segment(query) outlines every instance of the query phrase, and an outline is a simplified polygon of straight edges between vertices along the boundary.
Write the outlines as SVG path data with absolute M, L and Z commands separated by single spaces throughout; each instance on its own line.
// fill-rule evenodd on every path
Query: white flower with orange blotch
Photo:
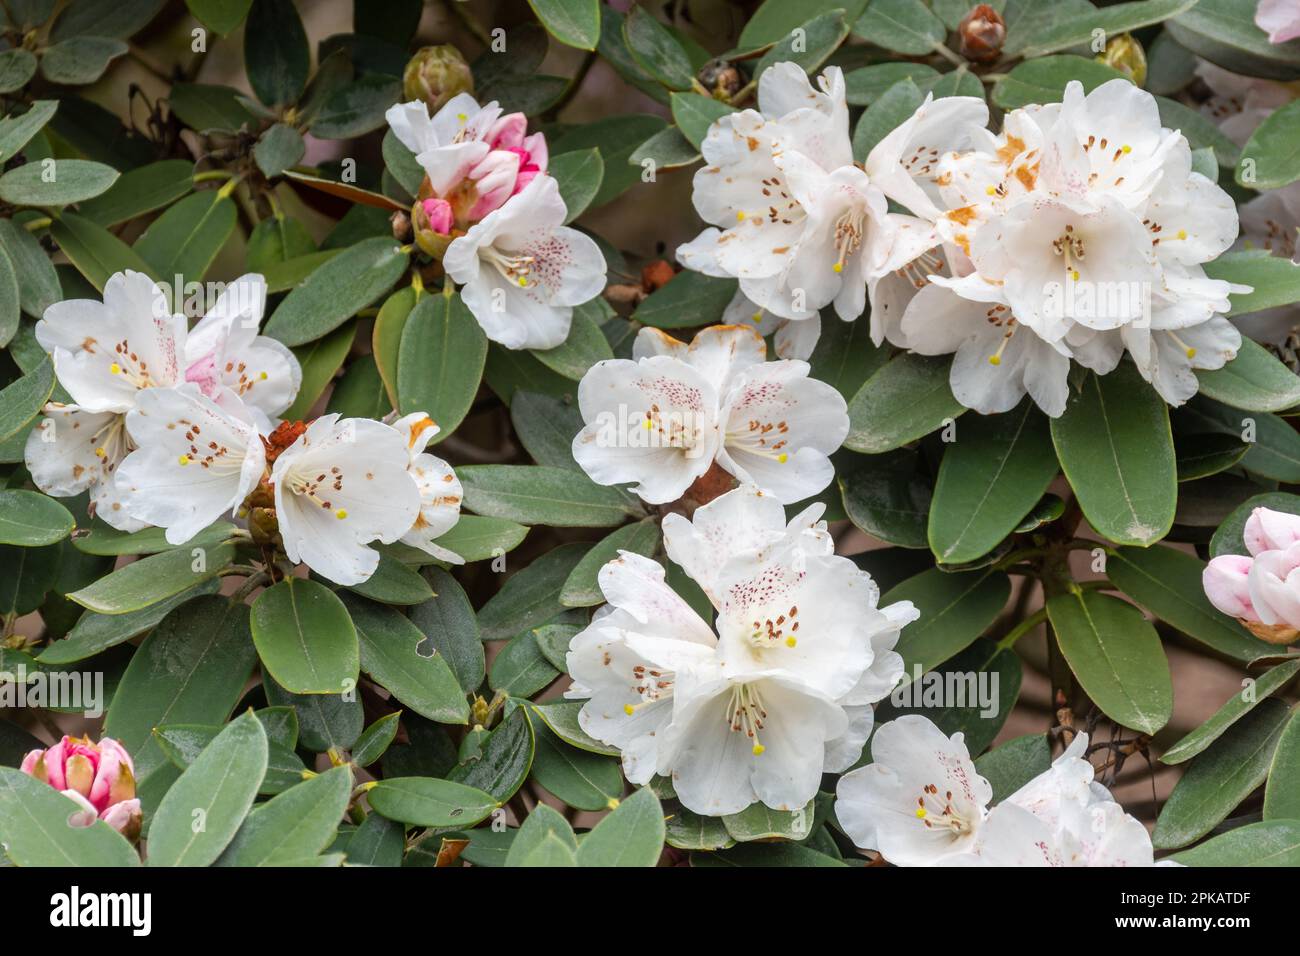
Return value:
M 1144 827 L 1113 800 L 1108 790 L 1094 781 L 1094 769 L 1086 757 L 1088 736 L 1080 733 L 1050 767 L 990 810 L 992 787 L 976 770 L 961 734 L 946 735 L 927 718 L 909 714 L 879 726 L 872 740 L 872 763 L 842 777 L 837 788 L 836 817 L 857 846 L 878 851 L 888 862 L 901 866 L 1045 865 L 1050 866 L 1153 866 L 1153 847 Z
M 34 328 L 37 341 L 52 355 L 57 379 L 73 400 L 73 404 L 47 404 L 44 418 L 30 434 L 25 449 L 25 461 L 35 484 L 45 493 L 66 498 L 90 490 L 93 514 L 123 532 L 140 530 L 144 525 L 125 511 L 114 473 L 131 448 L 125 418 L 143 389 L 172 386 L 182 380 L 187 328 L 184 316 L 173 315 L 164 291 L 146 275 L 129 271 L 113 275 L 105 284 L 103 300 L 67 300 L 50 306 Z
M 631 360 L 607 360 L 593 365 L 579 384 L 579 407 L 586 425 L 573 441 L 573 456 L 592 479 L 602 484 L 637 482 L 633 490 L 649 503 L 676 501 L 714 462 L 743 482 L 752 482 L 786 504 L 814 495 L 834 478 L 828 455 L 840 447 L 849 429 L 846 403 L 833 387 L 808 377 L 809 365 L 797 360 L 766 361 L 766 345 L 754 328 L 717 325 L 701 331 L 689 345 L 650 327 L 638 333 Z
M 223 406 L 204 395 L 194 383 L 185 383 L 174 388 L 145 390 L 138 396 L 135 408 L 126 416 L 126 426 L 135 446 L 117 470 L 116 481 L 128 514 L 150 525 L 165 528 L 168 542 L 175 545 L 184 543 L 224 514 L 237 512 L 265 474 L 266 456 L 253 413 L 237 399 L 227 398 Z
M 450 243 L 442 259 L 449 278 L 462 287 L 461 297 L 490 340 L 512 349 L 550 349 L 562 344 L 568 336 L 573 308 L 595 298 L 604 288 L 607 265 L 595 240 L 564 224 L 568 214 L 555 179 L 542 174 Z
M 269 432 L 273 420 L 292 404 L 298 393 L 302 379 L 301 366 L 291 350 L 278 341 L 258 334 L 266 303 L 266 281 L 260 274 L 246 274 L 228 284 L 213 305 L 188 334 L 185 345 L 185 380 L 197 384 L 207 396 L 220 402 L 223 389 L 234 393 L 252 413 L 262 431 Z
M 414 412 L 395 421 L 392 425 L 406 441 L 409 457 L 408 469 L 420 492 L 420 508 L 412 527 L 400 538 L 401 542 L 420 549 L 440 560 L 455 564 L 463 564 L 465 559 L 437 543 L 436 539 L 449 531 L 459 520 L 463 489 L 451 466 L 444 460 L 425 450 L 441 430 L 424 412 Z
M 815 794 L 822 772 L 841 772 L 857 759 L 872 725 L 872 703 L 886 695 L 902 671 L 902 659 L 892 651 L 901 627 L 918 616 L 909 602 L 878 609 L 879 589 L 850 560 L 830 554 L 828 537 L 813 508 L 786 524 L 781 506 L 751 487 L 736 489 L 697 510 L 694 523 L 674 522 L 668 533 L 673 551 L 701 580 L 717 610 L 716 632 L 667 586 L 660 564 L 627 552 L 601 570 L 600 584 L 609 603 L 572 642 L 567 664 L 576 681 L 566 696 L 589 699 L 579 714 L 585 732 L 620 749 L 629 779 L 645 783 L 656 773 L 672 776 L 676 792 L 688 810 L 713 815 L 737 812 L 757 801 L 782 811 L 803 807 Z
M 707 164 L 695 175 L 693 199 L 697 212 L 711 226 L 676 252 L 682 265 L 708 275 L 738 277 L 743 295 L 763 309 L 785 319 L 809 319 L 831 303 L 843 320 L 860 317 L 878 279 L 918 258 L 938 241 L 928 221 L 888 211 L 889 198 L 925 215 L 933 205 L 927 195 L 941 153 L 960 144 L 969 124 L 987 121 L 987 108 L 979 99 L 958 97 L 927 101 L 859 165 L 853 159 L 843 76 L 837 67 L 827 68 L 815 89 L 800 66 L 786 62 L 771 66 L 759 79 L 758 108 L 725 115 L 711 126 L 701 147 Z
M 421 509 L 421 491 L 408 469 L 411 463 L 407 442 L 397 429 L 370 419 L 340 419 L 336 413 L 317 418 L 296 441 L 276 457 L 270 477 L 274 490 L 276 515 L 286 554 L 294 562 L 301 562 L 340 585 L 354 585 L 370 578 L 378 564 L 379 553 L 367 546 L 370 542 L 392 543 L 411 530 Z

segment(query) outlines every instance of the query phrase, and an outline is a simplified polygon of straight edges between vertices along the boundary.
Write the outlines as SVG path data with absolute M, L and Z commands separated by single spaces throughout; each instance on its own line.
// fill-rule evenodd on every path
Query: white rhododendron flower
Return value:
M 977 772 L 960 733 L 948 737 L 925 716 L 906 715 L 879 726 L 871 742 L 872 763 L 842 776 L 837 789 L 836 815 L 843 829 L 858 846 L 879 851 L 888 862 L 901 866 L 1039 865 L 1054 866 L 1153 866 L 1153 845 L 1144 827 L 1113 800 L 1108 790 L 1094 781 L 1094 769 L 1086 757 L 1088 735 L 1079 733 L 1050 767 L 990 810 L 993 789 Z
M 400 539 L 404 543 L 425 551 L 434 557 L 455 564 L 464 564 L 464 559 L 453 552 L 436 544 L 434 540 L 449 531 L 459 520 L 463 489 L 449 463 L 425 450 L 441 430 L 424 412 L 414 412 L 395 421 L 392 426 L 405 440 L 409 457 L 408 471 L 416 483 L 420 496 L 420 506 L 413 525 Z
M 225 514 L 237 511 L 262 478 L 267 457 L 250 409 L 237 401 L 221 405 L 202 394 L 196 385 L 188 383 L 169 389 L 150 389 L 140 393 L 135 407 L 127 416 L 127 429 L 136 446 L 118 468 L 117 481 L 128 512 L 148 524 L 166 529 L 166 539 L 173 544 L 181 544 Z
M 889 198 L 924 214 L 931 206 L 919 181 L 933 176 L 937 157 L 969 123 L 985 123 L 988 111 L 982 100 L 960 97 L 925 102 L 916 115 L 883 140 L 861 166 L 853 162 L 843 75 L 838 67 L 827 68 L 815 89 L 797 63 L 778 63 L 760 75 L 758 107 L 727 115 L 712 124 L 701 147 L 707 164 L 695 175 L 693 199 L 697 212 L 710 226 L 693 241 L 678 248 L 677 257 L 684 266 L 706 274 L 739 278 L 741 292 L 760 308 L 784 319 L 808 319 L 832 303 L 840 317 L 850 321 L 861 315 L 878 279 L 921 256 L 938 241 L 928 222 L 888 210 Z
M 999 136 L 973 130 L 974 148 L 940 158 L 938 185 L 947 207 L 935 220 L 948 250 L 949 275 L 934 274 L 912 299 L 896 329 L 895 343 L 929 354 L 956 353 L 950 381 L 956 398 L 983 414 L 1010 410 L 1027 391 L 1049 416 L 1064 411 L 1070 358 L 1102 375 L 1112 370 L 1127 350 L 1141 373 L 1170 404 L 1182 404 L 1199 388 L 1193 369 L 1217 369 L 1236 355 L 1241 336 L 1222 314 L 1229 309 L 1228 292 L 1249 290 L 1205 275 L 1202 266 L 1230 247 L 1238 234 L 1237 212 L 1231 198 L 1212 181 L 1191 169 L 1191 150 L 1182 134 L 1162 127 L 1154 97 L 1125 80 L 1113 80 L 1085 95 L 1079 82 L 1068 83 L 1062 104 L 1011 111 Z
M 402 434 L 392 427 L 369 419 L 340 419 L 336 413 L 317 418 L 295 442 L 276 457 L 270 478 L 275 490 L 275 508 L 286 554 L 295 562 L 301 561 L 338 584 L 349 585 L 366 581 L 378 565 L 379 553 L 365 545 L 371 542 L 392 543 L 411 530 L 421 509 L 421 492 L 408 470 L 412 460 Z
M 115 472 L 131 448 L 125 418 L 142 389 L 172 386 L 182 379 L 187 326 L 183 316 L 173 315 L 165 293 L 152 279 L 138 272 L 116 273 L 105 283 L 103 301 L 76 299 L 53 303 L 34 327 L 37 340 L 52 356 L 57 377 L 75 404 L 52 403 L 45 408 L 45 417 L 28 437 L 24 458 L 37 486 L 51 495 L 70 496 L 90 489 L 93 513 L 116 529 L 138 531 L 146 525 L 125 511 Z
M 834 478 L 828 455 L 840 447 L 849 429 L 846 403 L 833 387 L 809 377 L 808 363 L 794 360 L 766 361 L 766 344 L 753 328 L 717 325 L 701 331 L 689 345 L 650 327 L 639 331 L 631 360 L 606 360 L 593 365 L 579 384 L 579 406 L 586 425 L 573 441 L 573 456 L 592 479 L 602 484 L 637 483 L 633 490 L 649 503 L 663 503 L 679 499 L 715 462 L 743 482 L 755 483 L 784 504 L 815 495 Z
M 266 281 L 261 275 L 247 274 L 227 285 L 214 304 L 188 334 L 185 345 L 186 381 L 197 383 L 206 395 L 219 401 L 222 389 L 231 391 L 257 416 L 261 430 L 269 430 L 271 422 L 291 405 L 301 386 L 302 372 L 298 360 L 288 348 L 278 341 L 258 334 L 266 303 Z
M 885 696 L 902 672 L 902 659 L 892 651 L 901 627 L 918 616 L 908 601 L 879 610 L 875 582 L 847 559 L 832 555 L 817 505 L 787 525 L 780 505 L 751 486 L 734 490 L 698 510 L 690 528 L 683 519 L 672 524 L 672 549 L 695 570 L 717 561 L 703 585 L 718 611 L 716 632 L 667 586 L 660 564 L 626 551 L 602 569 L 599 582 L 609 604 L 571 642 L 567 665 L 575 681 L 565 696 L 587 700 L 579 715 L 585 732 L 620 749 L 628 779 L 644 784 L 656 773 L 671 775 L 678 796 L 689 810 L 712 815 L 736 812 L 757 801 L 775 809 L 796 810 L 814 797 L 822 773 L 843 771 L 857 759 L 871 727 L 873 702 Z
M 605 284 L 606 264 L 595 240 L 563 224 L 568 215 L 554 178 L 539 175 L 517 194 L 450 243 L 442 260 L 449 276 L 462 287 L 461 297 L 491 340 L 513 349 L 550 349 L 562 344 L 568 336 L 574 306 L 580 305 L 599 295 Z

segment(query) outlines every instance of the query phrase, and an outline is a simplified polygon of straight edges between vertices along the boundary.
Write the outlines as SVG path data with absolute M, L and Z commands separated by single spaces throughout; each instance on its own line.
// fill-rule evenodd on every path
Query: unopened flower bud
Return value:
M 424 198 L 416 201 L 412 208 L 411 219 L 416 243 L 424 253 L 439 260 L 452 240 L 451 234 L 455 218 L 455 212 L 450 202 L 440 198 Z
M 407 64 L 403 77 L 404 96 L 407 101 L 418 100 L 425 102 L 431 113 L 435 112 L 453 97 L 461 93 L 474 93 L 474 82 L 470 68 L 459 50 L 450 45 L 422 47 Z
M 697 77 L 702 86 L 719 99 L 729 99 L 743 86 L 743 76 L 735 66 L 725 59 L 712 59 L 705 63 L 699 72 Z
M 1134 84 L 1140 87 L 1144 84 L 1147 74 L 1147 60 L 1142 44 L 1129 34 L 1125 33 L 1111 39 L 1107 44 L 1104 52 L 1096 57 L 1096 61 L 1105 64 L 1126 74 Z
M 981 63 L 994 61 L 1000 55 L 1006 36 L 1006 28 L 1004 18 L 989 4 L 979 4 L 970 10 L 959 24 L 960 49 L 963 56 L 972 61 Z
M 142 813 L 136 790 L 132 759 L 124 748 L 112 738 L 102 738 L 97 745 L 87 737 L 75 738 L 65 736 L 50 748 L 33 750 L 24 757 L 20 770 L 36 779 L 49 784 L 83 808 L 71 815 L 71 824 L 87 827 L 100 818 L 132 841 L 139 835 Z

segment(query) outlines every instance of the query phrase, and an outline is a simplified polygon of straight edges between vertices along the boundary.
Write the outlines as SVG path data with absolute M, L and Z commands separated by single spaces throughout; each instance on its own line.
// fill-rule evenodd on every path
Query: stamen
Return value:
M 1173 332 L 1169 331 L 1169 335 L 1177 345 L 1183 349 L 1188 359 L 1193 359 L 1198 352 L 1194 347 L 1190 346 L 1182 340 Z

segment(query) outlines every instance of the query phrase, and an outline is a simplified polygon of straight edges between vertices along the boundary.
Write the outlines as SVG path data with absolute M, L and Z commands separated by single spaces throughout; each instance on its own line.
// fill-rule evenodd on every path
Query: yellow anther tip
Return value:
M 339 509 L 336 513 L 336 518 L 341 521 L 347 517 L 348 513 L 345 509 Z
M 754 312 L 751 317 L 751 321 L 757 324 L 761 322 L 762 312 L 761 310 Z
M 1180 240 L 1185 240 L 1188 234 L 1187 234 L 1186 230 L 1180 230 L 1177 234 L 1177 238 Z
M 94 453 L 96 456 L 101 458 L 105 457 L 106 453 L 105 449 L 103 447 L 99 447 L 95 449 Z
M 110 365 L 110 372 L 115 375 L 120 374 L 122 370 L 120 365 L 115 362 Z
M 778 463 L 785 464 L 788 460 L 788 454 L 782 453 L 777 456 Z
M 633 715 L 635 711 L 634 705 L 629 704 L 625 704 L 623 709 L 625 714 L 629 716 Z
M 1122 152 L 1126 154 L 1131 153 L 1132 149 L 1130 145 L 1126 144 L 1122 146 Z
M 457 116 L 458 120 L 463 123 L 467 120 L 467 115 L 464 113 L 458 113 Z
M 996 194 L 996 187 L 990 185 L 986 189 L 986 194 L 991 196 Z
M 787 638 L 785 643 L 788 647 L 793 648 L 797 645 L 797 639 L 792 636 Z
M 264 371 L 260 373 L 260 379 L 263 380 L 267 380 L 268 378 L 268 373 Z
M 762 755 L 765 751 L 766 748 L 760 744 L 755 744 L 752 750 L 753 755 L 758 756 Z
M 926 817 L 927 811 L 922 807 L 918 807 L 915 812 L 917 819 L 922 819 Z
M 994 366 L 999 366 L 1001 363 L 1001 357 L 995 354 L 989 356 L 989 363 Z
M 745 213 L 739 209 L 736 214 L 737 221 L 743 221 L 745 218 Z
M 185 454 L 181 454 L 178 459 L 178 463 L 182 466 L 187 466 L 191 461 L 191 457 Z
M 836 274 L 841 273 L 843 268 L 842 263 L 838 262 L 833 265 L 833 270 Z
M 1197 353 L 1196 349 L 1189 346 L 1186 350 L 1186 354 L 1189 359 L 1191 359 L 1195 357 Z
M 519 287 L 527 287 L 527 282 L 526 278 L 521 277 L 518 281 Z

